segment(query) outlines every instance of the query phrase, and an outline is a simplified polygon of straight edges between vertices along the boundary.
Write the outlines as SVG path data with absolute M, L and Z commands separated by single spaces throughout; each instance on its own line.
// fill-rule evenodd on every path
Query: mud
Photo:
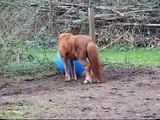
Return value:
M 134 119 L 145 118 L 160 118 L 160 69 L 158 68 L 153 70 L 135 69 L 128 69 L 116 68 L 112 69 L 106 70 L 106 79 L 104 83 L 98 84 L 83 85 L 84 76 L 78 77 L 78 81 L 64 82 L 64 75 L 60 74 L 53 76 L 40 80 L 24 81 L 20 83 L 10 83 L 3 85 L 0 89 L 0 118 L 84 118 L 93 119 L 91 118 L 100 119 L 121 119 L 121 118 L 125 119 L 130 118 Z

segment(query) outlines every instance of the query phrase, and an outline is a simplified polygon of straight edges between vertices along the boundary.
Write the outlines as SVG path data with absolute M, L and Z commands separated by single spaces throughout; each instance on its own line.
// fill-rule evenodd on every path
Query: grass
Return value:
M 54 62 L 56 58 L 57 49 L 55 48 L 49 48 L 45 49 L 42 47 L 33 47 L 25 49 L 24 49 L 22 53 L 21 53 L 23 57 L 21 59 L 19 63 L 15 61 L 16 60 L 10 62 L 6 68 L 6 76 L 11 76 L 18 81 L 24 80 L 24 78 L 31 79 L 31 80 L 34 79 L 43 78 L 44 75 L 45 77 L 44 70 L 45 72 L 45 73 L 54 74 L 52 69 L 53 67 L 55 71 L 55 64 Z M 141 66 L 146 67 L 159 66 L 160 64 L 160 48 L 135 48 L 131 50 L 128 49 L 128 50 L 122 47 L 115 47 L 110 49 L 106 49 L 103 51 L 99 50 L 100 59 L 104 62 L 105 62 L 110 66 L 115 66 L 132 67 L 136 67 Z M 57 72 L 56 70 L 55 73 Z M 49 76 L 48 74 L 46 75 Z M 28 76 L 29 74 L 29 78 Z
M 20 47 L 24 49 L 22 51 L 21 49 L 20 58 L 20 62 L 18 62 L 14 59 L 11 60 L 5 67 L 6 68 L 0 68 L 0 74 L 4 75 L 2 76 L 8 79 L 9 78 L 16 80 L 18 82 L 25 80 L 29 80 L 38 79 L 44 78 L 44 77 L 53 75 L 58 72 L 56 71 L 52 71 L 55 70 L 55 66 L 54 62 L 56 53 L 56 48 L 46 48 L 39 46 L 28 47 L 25 45 L 24 45 Z M 4 71 L 5 69 L 5 73 Z
M 29 49 L 23 52 L 25 53 L 23 54 L 32 55 L 36 58 L 38 58 L 38 60 L 43 61 L 47 59 L 52 62 L 55 60 L 55 56 L 57 51 L 56 48 L 50 49 L 36 48 L 33 48 Z
M 119 48 L 114 48 L 110 49 L 107 49 L 101 52 L 100 53 L 100 57 L 102 61 L 107 61 L 108 63 L 115 64 L 115 63 L 120 64 L 124 64 L 124 65 L 129 63 L 130 64 L 131 64 L 135 66 L 142 66 L 146 67 L 155 66 L 159 66 L 160 64 L 160 49 L 158 48 L 136 48 L 132 50 L 122 50 Z
M 124 64 L 128 63 L 132 64 L 136 66 L 147 66 L 145 67 L 152 66 L 156 66 L 160 65 L 160 48 L 137 48 L 130 50 L 125 50 L 121 48 L 112 48 L 110 49 L 106 49 L 103 51 L 99 50 L 100 58 L 103 61 L 107 61 L 108 63 L 115 64 L 115 63 L 120 64 Z M 44 51 L 43 49 L 30 49 L 26 51 L 27 54 L 31 54 L 38 58 L 41 61 L 45 60 L 47 58 L 49 62 L 53 63 L 55 61 L 56 57 L 57 50 L 56 49 L 52 49 Z

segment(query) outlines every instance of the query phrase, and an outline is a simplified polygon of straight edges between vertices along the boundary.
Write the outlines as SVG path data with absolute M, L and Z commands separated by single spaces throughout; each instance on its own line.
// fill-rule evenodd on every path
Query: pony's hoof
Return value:
M 87 84 L 89 82 L 86 80 L 85 79 L 84 84 Z
M 68 82 L 72 80 L 69 78 L 65 78 L 65 82 Z
M 98 80 L 97 82 L 96 80 L 96 83 L 100 83 L 102 82 Z
M 89 84 L 90 83 L 91 85 L 92 81 L 88 80 L 86 80 L 85 79 L 84 84 Z
M 69 82 L 71 80 L 65 80 L 65 82 Z
M 73 78 L 71 79 L 76 81 L 77 79 L 78 78 Z
M 74 80 L 77 80 L 77 77 L 74 77 Z

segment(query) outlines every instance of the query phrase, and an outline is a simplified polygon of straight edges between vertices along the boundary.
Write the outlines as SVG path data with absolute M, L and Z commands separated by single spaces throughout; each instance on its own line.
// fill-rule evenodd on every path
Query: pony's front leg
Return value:
M 75 73 L 75 68 L 74 61 L 71 61 L 71 69 L 72 79 L 77 80 L 76 71 Z
M 65 71 L 65 81 L 67 82 L 71 80 L 71 78 L 69 72 L 67 63 L 67 59 L 65 59 L 63 58 L 64 67 Z
M 91 72 L 91 67 L 89 63 L 84 59 L 80 59 L 81 63 L 84 65 L 86 72 L 86 77 L 84 83 L 85 84 L 94 82 L 92 81 Z

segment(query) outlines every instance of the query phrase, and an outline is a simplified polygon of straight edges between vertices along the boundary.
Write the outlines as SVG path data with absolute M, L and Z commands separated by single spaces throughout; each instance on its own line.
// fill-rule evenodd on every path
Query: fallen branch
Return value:
M 131 11 L 123 13 L 124 15 L 136 13 L 143 12 L 149 12 L 156 11 L 160 11 L 160 9 L 143 9 L 145 10 L 141 10 Z
M 112 25 L 123 26 L 142 26 L 155 27 L 160 27 L 160 24 L 146 24 L 132 23 L 115 23 Z
M 90 7 L 88 5 L 80 4 L 74 4 L 61 2 L 57 2 L 55 3 L 61 6 L 67 6 L 80 7 Z
M 119 37 L 115 40 L 111 42 L 111 43 L 106 46 L 105 46 L 100 50 L 102 51 L 108 47 L 111 46 L 111 45 L 119 40 L 127 34 L 128 34 L 129 30 L 128 31 Z
M 119 14 L 119 15 L 124 17 L 124 13 L 119 12 L 119 11 L 114 9 L 110 7 L 100 6 L 93 6 L 97 9 L 107 10 L 111 10 L 111 11 L 116 13 Z

